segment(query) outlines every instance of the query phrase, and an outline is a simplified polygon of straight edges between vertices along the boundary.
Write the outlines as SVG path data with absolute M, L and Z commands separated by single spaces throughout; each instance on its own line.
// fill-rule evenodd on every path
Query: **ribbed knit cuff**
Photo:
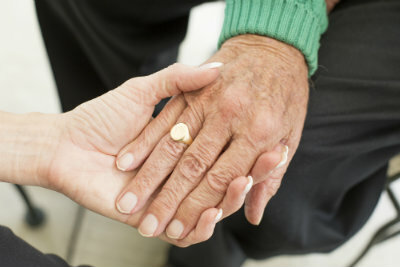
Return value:
M 235 36 L 245 34 L 255 34 L 267 36 L 282 41 L 295 47 L 303 53 L 308 64 L 310 77 L 316 71 L 318 64 L 318 53 L 320 36 L 327 29 L 328 21 L 325 0 L 226 0 L 225 19 L 219 42 L 219 47 L 228 39 Z

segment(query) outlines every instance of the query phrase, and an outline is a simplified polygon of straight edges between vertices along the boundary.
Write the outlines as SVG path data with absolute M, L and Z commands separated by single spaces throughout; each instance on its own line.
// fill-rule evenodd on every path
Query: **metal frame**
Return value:
M 18 191 L 23 199 L 23 200 L 26 205 L 27 210 L 26 211 L 25 220 L 29 226 L 33 227 L 37 227 L 43 224 L 45 220 L 45 215 L 43 211 L 35 206 L 32 201 L 24 187 L 20 185 L 15 185 L 15 187 Z
M 394 175 L 389 177 L 387 184 L 385 189 L 396 212 L 396 217 L 390 221 L 385 224 L 377 230 L 369 242 L 361 252 L 349 266 L 349 267 L 353 267 L 357 265 L 357 263 L 363 259 L 365 255 L 369 252 L 372 247 L 394 237 L 400 234 L 400 205 L 399 201 L 394 194 L 391 186 L 396 180 L 400 179 L 400 172 Z

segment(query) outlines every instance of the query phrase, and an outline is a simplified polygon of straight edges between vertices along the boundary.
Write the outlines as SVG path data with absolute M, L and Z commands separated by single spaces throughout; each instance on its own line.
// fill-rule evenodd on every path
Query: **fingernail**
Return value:
M 138 230 L 141 235 L 145 237 L 149 237 L 153 236 L 158 226 L 158 221 L 156 217 L 152 214 L 148 214 L 142 222 L 139 227 Z
M 248 176 L 247 179 L 248 177 L 248 182 L 243 192 L 243 195 L 247 195 L 247 194 L 251 189 L 253 185 L 253 180 L 252 176 Z
M 256 224 L 257 226 L 260 225 L 263 218 L 263 217 L 264 211 L 258 219 Z
M 222 217 L 223 213 L 223 210 L 221 209 L 220 208 L 214 220 L 214 223 L 216 223 L 220 221 Z
M 119 211 L 120 212 L 124 214 L 130 214 L 136 205 L 137 203 L 137 196 L 134 194 L 130 192 L 128 192 L 124 194 L 124 195 L 119 201 L 117 204 L 117 208 Z
M 131 153 L 127 153 L 117 160 L 117 168 L 122 171 L 126 171 L 133 163 L 134 159 L 133 155 Z
M 283 153 L 282 154 L 282 159 L 280 163 L 274 168 L 277 169 L 285 165 L 288 159 L 288 154 L 289 150 L 288 146 L 285 145 L 284 147 L 285 149 Z
M 182 235 L 184 228 L 183 223 L 176 219 L 174 219 L 170 224 L 166 230 L 167 236 L 172 239 L 177 239 Z
M 200 66 L 200 69 L 213 69 L 218 68 L 223 66 L 224 64 L 220 62 L 213 62 L 211 63 L 210 63 Z

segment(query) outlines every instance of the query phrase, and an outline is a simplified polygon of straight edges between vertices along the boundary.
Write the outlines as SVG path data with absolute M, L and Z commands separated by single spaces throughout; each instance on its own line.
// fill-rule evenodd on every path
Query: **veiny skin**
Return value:
M 154 147 L 175 122 L 184 109 L 188 109 L 186 119 L 200 120 L 200 124 L 193 123 L 191 127 L 199 127 L 196 132 L 193 128 L 191 132 L 198 137 L 199 128 L 209 126 L 217 135 L 226 136 L 227 144 L 220 150 L 228 152 L 234 142 L 245 148 L 238 151 L 235 157 L 224 157 L 227 163 L 218 165 L 223 171 L 213 170 L 206 178 L 202 177 L 198 188 L 206 188 L 204 196 L 195 191 L 191 197 L 194 201 L 182 204 L 178 210 L 190 209 L 187 226 L 196 225 L 184 239 L 173 240 L 161 233 L 160 238 L 178 246 L 186 246 L 207 240 L 214 230 L 218 210 L 215 206 L 224 210 L 224 218 L 240 208 L 246 198 L 246 216 L 250 222 L 257 224 L 268 201 L 277 191 L 289 161 L 281 169 L 273 170 L 281 158 L 283 142 L 290 147 L 289 160 L 293 156 L 300 136 L 307 100 L 306 65 L 300 53 L 292 47 L 265 37 L 245 35 L 228 40 L 223 47 L 210 61 L 220 61 L 225 63 L 222 75 L 218 81 L 208 86 L 219 74 L 216 70 L 195 71 L 181 65 L 174 65 L 163 71 L 150 76 L 132 79 L 117 89 L 82 105 L 70 113 L 58 115 L 46 115 L 34 113 L 25 115 L 16 115 L 0 112 L 3 128 L 1 150 L 9 156 L 2 158 L 0 172 L 4 182 L 37 185 L 59 191 L 89 209 L 137 228 L 144 214 L 158 195 L 163 186 L 157 186 L 140 212 L 130 215 L 121 214 L 116 209 L 115 202 L 122 189 L 131 183 L 137 171 L 122 172 L 117 169 L 115 162 L 117 153 L 132 140 L 135 140 L 120 153 L 125 152 L 134 146 L 140 147 L 138 140 L 147 140 L 141 148 L 152 147 L 137 158 L 134 168 L 140 167 Z M 154 120 L 143 130 L 150 120 L 154 106 L 161 98 L 187 91 L 205 87 L 202 91 L 176 96 L 158 119 Z M 178 169 L 182 172 L 188 171 L 186 179 L 192 177 L 190 171 L 196 170 L 199 179 L 202 169 L 200 154 L 194 150 L 186 163 Z M 249 168 L 251 162 L 256 162 L 249 172 L 254 178 L 256 184 L 247 196 L 243 193 L 249 180 L 244 176 L 233 178 L 236 173 Z M 175 163 L 186 148 L 179 148 L 176 143 L 169 143 L 172 159 Z M 197 149 L 204 148 L 203 152 L 212 154 L 220 144 L 208 145 L 198 144 Z M 339 1 L 331 1 L 327 8 L 331 8 Z M 213 136 L 212 140 L 224 140 Z M 230 160 L 237 165 L 229 165 Z M 199 209 L 204 210 L 199 217 Z M 205 209 L 209 205 L 213 207 Z
M 247 197 L 246 216 L 251 223 L 258 224 L 268 200 L 276 193 L 284 173 L 298 146 L 304 123 L 308 99 L 308 68 L 303 56 L 296 48 L 271 38 L 254 35 L 242 35 L 229 39 L 208 62 L 224 62 L 220 77 L 213 83 L 198 91 L 185 93 L 183 98 L 175 98 L 157 118 L 153 120 L 136 140 L 121 151 L 120 156 L 128 152 L 134 155 L 135 163 L 127 170 L 131 170 L 144 163 L 134 179 L 121 194 L 130 191 L 138 196 L 138 204 L 132 212 L 141 211 L 155 189 L 165 182 L 164 186 L 144 213 L 142 219 L 148 214 L 156 215 L 159 224 L 154 236 L 160 235 L 167 229 L 169 223 L 176 219 L 184 225 L 184 231 L 177 239 L 184 238 L 196 225 L 201 213 L 208 208 L 217 207 L 222 200 L 230 183 L 237 177 L 253 173 L 256 184 Z M 177 122 L 183 122 L 188 125 L 194 142 L 188 147 L 171 139 L 168 133 L 169 129 Z M 270 173 L 278 163 L 275 155 L 281 155 L 283 143 L 289 147 L 289 161 L 281 168 Z M 251 171 L 253 166 L 265 166 L 264 173 Z M 173 106 L 185 106 L 184 101 L 187 107 L 174 110 Z
M 250 174 L 255 178 L 255 184 L 246 198 L 245 213 L 249 222 L 256 225 L 260 223 L 267 203 L 276 193 L 279 188 L 282 178 L 297 148 L 303 127 L 308 99 L 307 66 L 301 53 L 293 47 L 270 38 L 252 35 L 241 35 L 227 41 L 216 55 L 207 62 L 219 61 L 225 63 L 221 78 L 216 82 L 200 91 L 186 94 L 184 98 L 174 98 L 158 118 L 149 125 L 138 138 L 120 152 L 120 156 L 130 152 L 135 155 L 135 161 L 128 170 L 134 170 L 147 159 L 140 172 L 122 192 L 133 191 L 139 196 L 139 202 L 133 212 L 140 210 L 143 214 L 155 213 L 160 225 L 154 235 L 161 235 L 166 238 L 163 232 L 174 217 L 183 223 L 185 230 L 179 238 L 183 238 L 195 225 L 201 211 L 210 206 L 215 206 L 221 199 L 229 183 L 236 175 L 245 173 L 254 164 Z M 172 142 L 165 135 L 174 124 L 182 121 L 188 123 L 192 133 L 199 141 L 184 154 L 186 146 Z M 144 206 L 154 188 L 162 184 L 172 171 L 174 171 L 161 192 L 144 213 Z M 283 149 L 282 144 L 286 144 L 289 148 L 288 162 L 279 169 L 273 169 Z M 331 11 L 341 0 L 326 0 L 327 12 Z M 227 147 L 231 148 L 229 152 L 218 158 Z M 170 160 L 160 167 L 161 158 Z M 224 212 L 224 217 L 230 216 L 231 212 Z M 185 115 L 180 115 L 184 110 L 186 106 Z
M 134 78 L 104 95 L 81 105 L 72 111 L 67 113 L 54 115 L 34 113 L 19 115 L 0 112 L 1 129 L 0 150 L 4 156 L 0 162 L 0 173 L 1 181 L 5 182 L 40 186 L 60 192 L 85 207 L 103 215 L 135 227 L 139 225 L 142 212 L 131 215 L 124 215 L 117 211 L 115 204 L 117 196 L 130 181 L 136 172 L 122 172 L 116 168 L 116 156 L 119 151 L 136 137 L 150 121 L 154 107 L 162 98 L 178 94 L 178 98 L 183 96 L 179 92 L 200 89 L 215 80 L 219 74 L 218 70 L 206 70 L 175 64 L 165 70 L 146 77 Z M 159 237 L 177 246 L 187 246 L 207 240 L 212 235 L 216 223 L 215 218 L 218 212 L 218 208 L 211 208 L 203 212 L 194 230 L 183 240 L 171 240 L 163 235 Z M 248 181 L 247 177 L 238 177 L 230 184 L 223 201 L 218 207 L 230 214 L 238 210 L 244 202 L 244 191 Z M 258 172 L 266 172 L 264 164 L 260 164 Z M 159 187 L 151 198 L 156 197 Z M 270 158 L 274 153 L 268 153 Z
M 31 154 L 38 150 L 41 151 L 35 170 L 23 177 L 19 177 L 18 181 L 23 184 L 32 184 L 46 187 L 64 194 L 83 206 L 103 215 L 135 227 L 139 225 L 141 212 L 132 216 L 119 213 L 115 206 L 116 198 L 121 190 L 128 184 L 134 172 L 122 172 L 117 169 L 115 162 L 117 153 L 141 132 L 143 128 L 150 120 L 154 107 L 162 98 L 178 94 L 182 91 L 194 90 L 203 87 L 213 81 L 219 74 L 219 70 L 200 70 L 196 68 L 175 64 L 167 69 L 150 76 L 131 79 L 116 89 L 100 97 L 85 103 L 68 113 L 56 115 L 30 114 L 26 119 L 36 122 L 33 126 L 34 130 L 25 129 L 27 133 L 40 131 L 40 135 L 30 136 L 29 146 L 25 146 L 22 154 Z M 185 239 L 178 241 L 166 240 L 180 246 L 186 246 L 204 241 L 212 235 L 215 225 L 215 218 L 219 209 L 213 208 L 205 211 L 200 218 L 196 228 Z M 247 177 L 238 177 L 231 184 L 222 207 L 230 212 L 234 212 L 240 208 L 244 201 L 241 195 L 247 183 Z M 36 151 L 29 151 L 31 145 Z M 40 129 L 36 129 L 36 125 L 40 125 Z M 35 177 L 34 182 L 31 177 Z M 157 189 L 154 194 L 158 193 Z

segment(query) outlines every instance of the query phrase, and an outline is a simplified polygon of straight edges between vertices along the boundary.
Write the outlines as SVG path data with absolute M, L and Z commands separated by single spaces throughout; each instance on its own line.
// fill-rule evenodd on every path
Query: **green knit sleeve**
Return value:
M 219 42 L 219 47 L 228 39 L 235 36 L 243 34 L 257 34 L 271 37 L 294 46 L 302 52 L 308 64 L 310 77 L 316 71 L 318 64 L 318 53 L 320 36 L 326 30 L 328 23 L 325 0 L 226 0 L 225 19 Z

